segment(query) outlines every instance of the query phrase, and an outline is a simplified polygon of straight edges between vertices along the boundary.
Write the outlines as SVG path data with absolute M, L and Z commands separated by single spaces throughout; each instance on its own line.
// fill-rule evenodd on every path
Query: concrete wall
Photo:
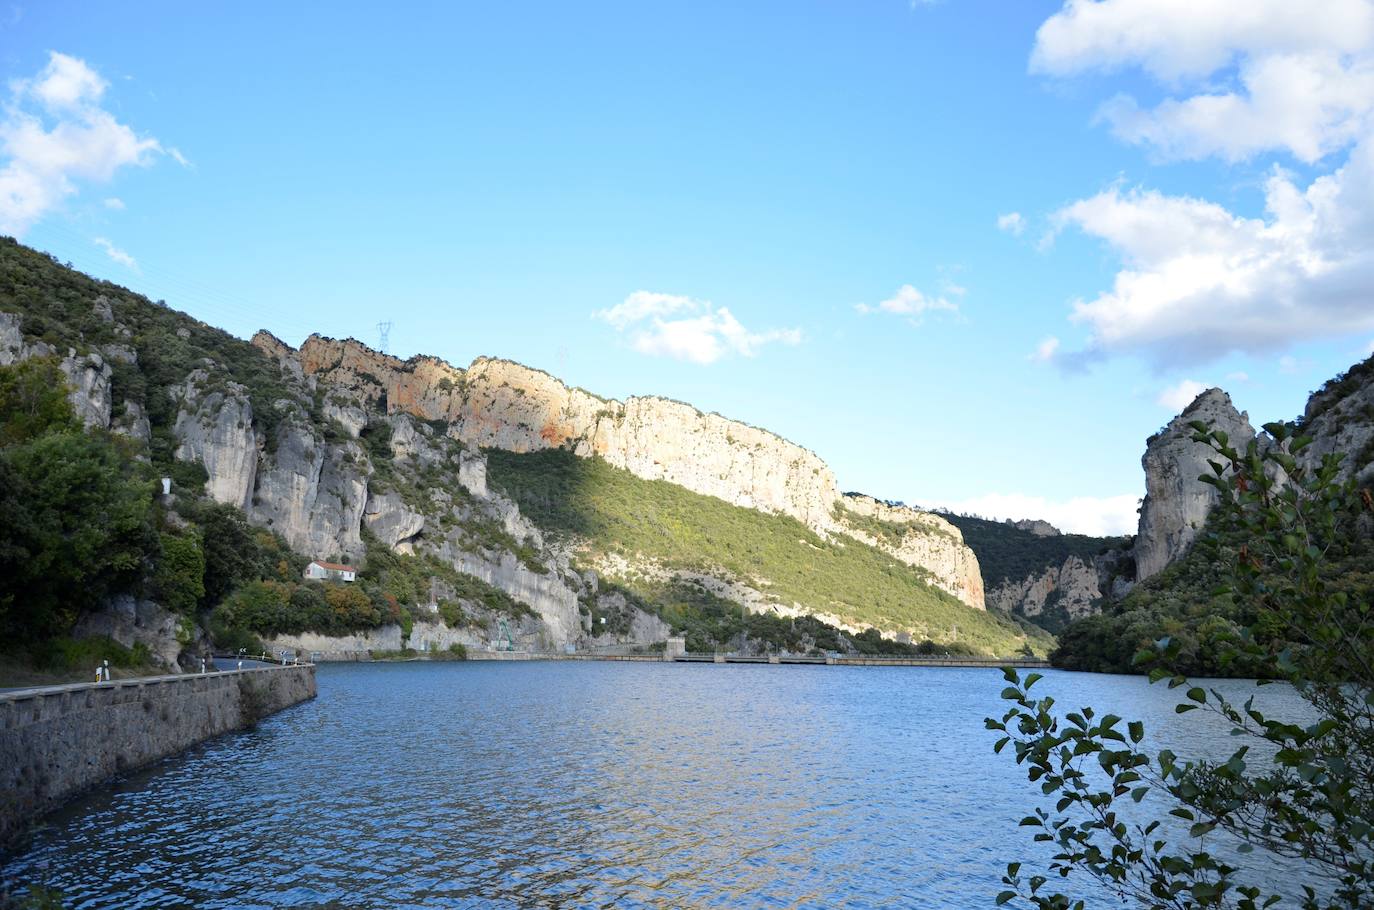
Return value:
M 315 667 L 306 665 L 77 684 L 0 693 L 0 845 L 6 844 L 30 822 L 68 798 L 119 773 L 130 771 L 227 731 L 246 727 L 260 718 L 316 695 Z

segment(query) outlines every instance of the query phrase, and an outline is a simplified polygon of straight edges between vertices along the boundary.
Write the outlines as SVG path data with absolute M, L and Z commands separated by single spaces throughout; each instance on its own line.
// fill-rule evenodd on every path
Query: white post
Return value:
M 104 660 L 102 664 L 104 681 L 109 682 L 111 678 L 108 660 Z

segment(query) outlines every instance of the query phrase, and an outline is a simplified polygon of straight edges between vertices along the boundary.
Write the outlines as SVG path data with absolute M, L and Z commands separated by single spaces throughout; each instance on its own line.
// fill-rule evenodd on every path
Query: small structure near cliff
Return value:
M 328 580 L 346 582 L 352 582 L 356 580 L 357 568 L 351 565 L 316 560 L 310 562 L 307 566 L 304 574 L 307 579 L 318 580 Z

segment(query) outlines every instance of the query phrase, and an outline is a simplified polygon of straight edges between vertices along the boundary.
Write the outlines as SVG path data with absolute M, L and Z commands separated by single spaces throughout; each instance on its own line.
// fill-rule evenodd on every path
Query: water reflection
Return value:
M 1037 799 L 1011 761 L 992 756 L 982 717 L 1000 711 L 1001 675 L 989 670 L 569 663 L 329 665 L 319 671 L 319 699 L 268 719 L 253 731 L 222 738 L 72 804 L 4 867 L 6 878 L 44 879 L 65 892 L 70 907 L 905 907 L 988 907 L 1006 862 L 1033 854 L 1025 830 L 1014 826 Z M 1203 714 L 1175 715 L 1176 694 L 1136 678 L 1050 673 L 1044 683 L 1066 708 L 1086 703 L 1146 722 L 1156 741 L 1184 755 L 1229 753 L 1235 742 Z M 1267 686 L 1260 700 L 1292 701 L 1292 694 Z

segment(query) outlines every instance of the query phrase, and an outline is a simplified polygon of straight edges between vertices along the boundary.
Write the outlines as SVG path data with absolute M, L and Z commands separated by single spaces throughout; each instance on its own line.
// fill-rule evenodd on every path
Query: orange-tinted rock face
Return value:
M 546 373 L 503 360 L 479 358 L 465 371 L 433 358 L 419 357 L 406 361 L 378 353 L 357 342 L 311 336 L 296 355 L 303 372 L 366 400 L 379 401 L 384 394 L 388 412 L 448 421 L 451 434 L 469 444 L 520 452 L 567 446 L 581 456 L 596 455 L 645 478 L 665 480 L 740 505 L 791 515 L 816 528 L 827 528 L 838 492 L 831 471 L 816 455 L 770 433 L 665 399 L 638 396 L 622 404 L 571 388 Z
M 377 401 L 384 395 L 388 411 L 447 421 L 450 434 L 469 445 L 523 452 L 564 446 L 583 457 L 598 456 L 645 479 L 660 479 L 743 507 L 790 515 L 813 528 L 827 533 L 847 529 L 835 523 L 833 509 L 840 496 L 832 471 L 817 455 L 769 432 L 673 401 L 654 397 L 633 397 L 622 403 L 567 386 L 547 373 L 504 360 L 479 358 L 465 371 L 428 356 L 403 361 L 372 350 L 360 343 L 311 336 L 296 355 L 302 371 L 359 398 Z M 982 583 L 975 558 L 954 532 L 916 538 L 896 558 L 930 569 L 943 588 L 970 605 L 982 607 Z

